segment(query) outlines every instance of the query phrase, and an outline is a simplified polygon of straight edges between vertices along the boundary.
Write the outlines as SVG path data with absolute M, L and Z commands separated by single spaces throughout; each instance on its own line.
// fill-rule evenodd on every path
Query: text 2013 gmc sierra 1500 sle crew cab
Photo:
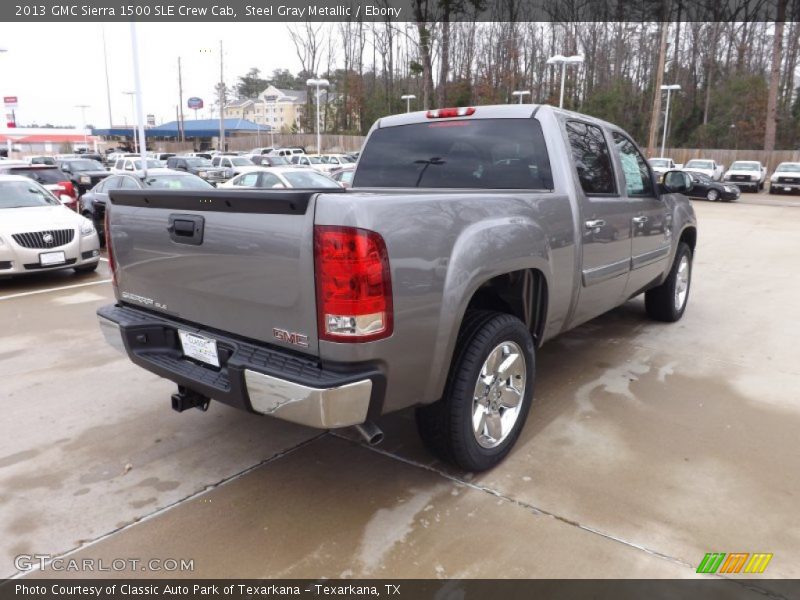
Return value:
M 375 123 L 365 143 L 350 190 L 216 190 L 205 193 L 155 190 L 112 192 L 108 212 L 109 255 L 117 302 L 97 311 L 104 336 L 136 364 L 178 384 L 173 408 L 206 407 L 211 398 L 239 408 L 319 428 L 357 426 L 369 441 L 382 437 L 374 422 L 381 414 L 416 405 L 418 428 L 427 446 L 442 458 L 472 471 L 496 465 L 513 447 L 531 407 L 535 375 L 535 349 L 549 339 L 644 293 L 647 313 L 658 321 L 678 321 L 686 307 L 697 233 L 693 209 L 682 193 L 690 189 L 691 179 L 681 171 L 669 171 L 659 185 L 637 145 L 618 126 L 548 106 L 506 105 L 442 109 L 385 117 Z

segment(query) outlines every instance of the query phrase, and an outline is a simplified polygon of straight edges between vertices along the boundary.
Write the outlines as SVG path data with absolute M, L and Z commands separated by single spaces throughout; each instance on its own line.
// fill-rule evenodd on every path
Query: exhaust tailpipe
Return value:
M 371 421 L 366 421 L 364 424 L 355 425 L 355 428 L 363 438 L 369 445 L 376 445 L 382 442 L 384 438 L 384 434 L 380 428 Z

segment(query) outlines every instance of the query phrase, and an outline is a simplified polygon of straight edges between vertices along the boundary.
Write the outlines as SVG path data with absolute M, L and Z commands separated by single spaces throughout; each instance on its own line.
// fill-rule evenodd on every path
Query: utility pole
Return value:
M 108 115 L 108 124 L 109 128 L 113 127 L 111 100 L 109 77 L 108 70 L 107 49 L 106 50 L 105 30 L 104 25 L 101 25 L 103 48 L 105 75 Z
M 88 141 L 86 131 L 86 123 L 85 110 L 91 106 L 89 105 L 82 104 L 80 105 L 76 105 L 76 109 L 77 108 L 81 109 L 82 123 L 83 134 L 84 140 L 84 146 L 88 152 Z
M 179 123 L 180 141 L 185 143 L 184 115 L 183 112 L 182 78 L 181 63 L 181 58 L 179 55 L 178 60 L 178 76 L 179 98 Z
M 220 39 L 220 72 L 219 95 L 219 108 L 220 112 L 219 117 L 219 149 L 221 152 L 225 151 L 225 135 L 224 112 L 224 103 L 225 91 L 223 63 L 223 43 Z
M 660 120 L 662 88 L 665 62 L 668 23 L 660 21 L 660 44 L 659 57 L 654 88 L 654 95 L 653 110 L 651 116 L 647 150 L 648 157 L 653 157 L 656 149 L 656 139 Z

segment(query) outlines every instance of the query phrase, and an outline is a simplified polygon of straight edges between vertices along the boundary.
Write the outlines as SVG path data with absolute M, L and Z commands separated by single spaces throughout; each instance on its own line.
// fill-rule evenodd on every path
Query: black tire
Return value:
M 714 189 L 709 189 L 706 195 L 707 200 L 713 202 L 718 201 L 721 197 L 721 196 L 718 190 Z
M 514 445 L 523 427 L 532 402 L 535 371 L 535 351 L 531 334 L 520 320 L 511 315 L 489 311 L 469 311 L 465 316 L 458 338 L 443 398 L 435 403 L 416 409 L 416 420 L 419 433 L 426 447 L 436 456 L 465 470 L 478 472 L 491 469 L 502 461 Z M 491 448 L 482 447 L 476 438 L 472 423 L 473 395 L 478 378 L 485 361 L 494 348 L 506 341 L 517 343 L 525 360 L 526 383 L 520 402 L 520 411 L 513 426 L 502 442 Z
M 674 322 L 679 320 L 682 316 L 688 303 L 689 294 L 691 286 L 692 260 L 692 249 L 685 243 L 680 241 L 673 264 L 665 281 L 657 287 L 645 292 L 645 305 L 647 313 L 652 319 L 664 322 Z M 685 297 L 680 307 L 676 306 L 676 287 L 678 283 L 678 270 L 684 255 L 688 260 L 688 283 Z
M 93 272 L 98 268 L 99 261 L 94 263 L 77 267 L 74 267 L 74 271 L 78 274 L 87 274 Z

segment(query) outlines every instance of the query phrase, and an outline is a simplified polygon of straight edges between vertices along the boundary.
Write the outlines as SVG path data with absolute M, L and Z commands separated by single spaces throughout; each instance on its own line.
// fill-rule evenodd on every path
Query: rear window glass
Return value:
M 69 180 L 65 173 L 59 169 L 55 168 L 16 168 L 9 171 L 10 174 L 25 176 L 42 184 L 54 184 Z
M 465 188 L 500 189 L 552 189 L 552 175 L 540 124 L 532 119 L 467 119 L 463 120 L 432 120 L 428 122 L 374 130 L 369 138 L 353 182 L 354 187 L 390 187 Z
M 176 175 L 160 175 L 147 179 L 145 182 L 148 187 L 159 189 L 196 190 L 202 190 L 213 189 L 213 186 L 204 180 L 194 176 Z

